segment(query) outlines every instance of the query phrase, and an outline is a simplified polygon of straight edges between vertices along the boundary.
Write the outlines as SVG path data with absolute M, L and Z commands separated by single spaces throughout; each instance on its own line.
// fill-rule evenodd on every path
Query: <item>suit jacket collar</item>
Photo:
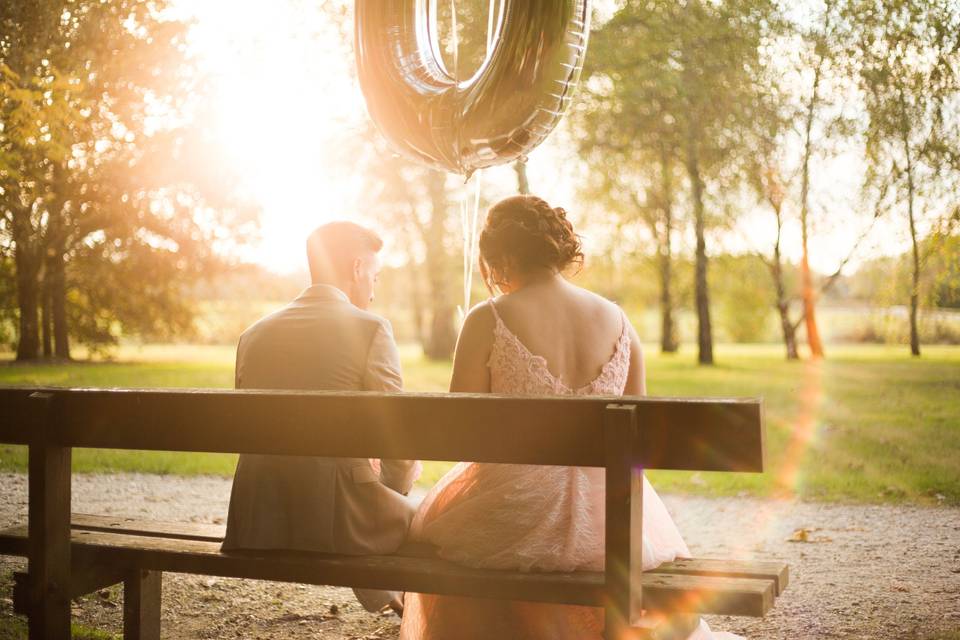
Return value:
M 311 301 L 340 301 L 350 303 L 348 296 L 340 289 L 331 285 L 323 284 L 316 284 L 307 288 L 298 296 L 296 300 Z

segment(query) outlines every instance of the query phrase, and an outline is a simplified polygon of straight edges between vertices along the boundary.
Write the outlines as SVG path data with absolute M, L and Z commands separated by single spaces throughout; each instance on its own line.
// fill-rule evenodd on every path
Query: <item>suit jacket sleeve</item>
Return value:
M 364 377 L 364 391 L 398 392 L 402 390 L 402 378 L 399 355 L 389 322 L 384 320 L 377 330 L 371 342 Z M 421 468 L 419 461 L 401 460 L 382 460 L 381 464 L 380 482 L 399 493 L 407 494 L 420 474 Z

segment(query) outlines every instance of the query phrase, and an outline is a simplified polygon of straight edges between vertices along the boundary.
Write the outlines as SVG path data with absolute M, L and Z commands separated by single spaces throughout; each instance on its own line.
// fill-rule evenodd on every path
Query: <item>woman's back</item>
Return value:
M 508 294 L 477 306 L 467 317 L 458 343 L 450 391 L 525 394 L 643 395 L 645 391 L 644 370 L 639 338 L 623 312 L 614 303 L 568 282 L 556 273 L 532 281 Z
M 494 322 L 488 363 L 490 371 L 490 390 L 496 393 L 610 394 L 617 395 L 623 393 L 630 364 L 630 337 L 629 324 L 622 312 L 607 300 L 556 277 L 533 284 L 489 303 L 489 310 Z

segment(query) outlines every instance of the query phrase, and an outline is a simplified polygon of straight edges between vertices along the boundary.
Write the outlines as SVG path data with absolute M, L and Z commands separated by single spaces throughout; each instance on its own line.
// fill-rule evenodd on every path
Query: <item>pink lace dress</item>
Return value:
M 435 545 L 443 559 L 478 568 L 548 571 L 603 570 L 604 541 L 604 475 L 602 469 L 477 463 L 459 463 L 427 494 L 412 523 L 410 539 Z M 465 640 L 474 639 L 601 640 L 603 629 L 603 612 L 599 608 L 407 593 L 400 640 Z M 545 359 L 531 353 L 505 325 L 490 302 L 497 323 L 489 365 L 492 393 L 520 395 L 623 395 L 630 362 L 630 341 L 626 317 L 611 357 L 593 382 L 574 390 L 550 373 Z M 643 567 L 649 569 L 678 557 L 689 557 L 689 551 L 660 498 L 644 478 Z M 727 634 L 712 634 L 703 622 L 691 639 L 736 638 Z

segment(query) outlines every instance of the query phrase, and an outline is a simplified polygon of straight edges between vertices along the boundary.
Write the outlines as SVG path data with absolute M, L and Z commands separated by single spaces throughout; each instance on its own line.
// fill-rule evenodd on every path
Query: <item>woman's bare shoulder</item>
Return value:
M 495 325 L 496 318 L 492 300 L 486 300 L 473 306 L 465 318 L 461 332 L 462 334 L 469 335 L 475 334 L 482 335 L 489 335 L 492 331 Z
M 598 320 L 620 324 L 624 314 L 623 310 L 619 305 L 603 296 L 592 291 L 575 285 L 577 293 L 590 314 Z

